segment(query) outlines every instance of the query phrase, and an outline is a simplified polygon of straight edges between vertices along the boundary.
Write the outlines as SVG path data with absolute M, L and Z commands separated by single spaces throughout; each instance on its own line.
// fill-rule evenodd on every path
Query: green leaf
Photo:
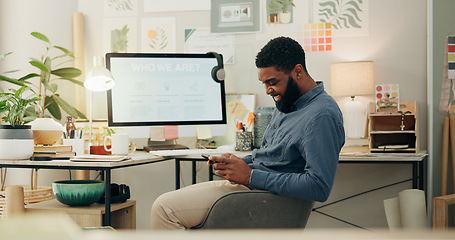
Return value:
M 5 77 L 7 76 L 0 75 L 0 81 L 5 81 L 16 85 L 25 86 L 25 84 L 23 82 L 19 81 L 16 79 Z
M 76 118 L 78 115 L 78 113 L 75 108 L 71 106 L 65 101 L 57 95 L 53 95 L 53 98 L 62 109 L 64 111 L 70 115 Z
M 51 73 L 60 77 L 65 78 L 74 78 L 80 76 L 82 73 L 82 71 L 76 68 L 68 67 L 64 68 L 62 68 L 51 71 Z
M 50 90 L 53 94 L 54 93 L 58 90 L 58 85 L 54 83 L 50 83 L 52 84 L 45 84 L 46 89 Z
M 59 80 L 66 80 L 78 85 L 82 87 L 84 87 L 84 86 L 83 82 L 75 79 L 66 78 L 62 78 Z
M 58 46 L 54 46 L 54 48 L 56 48 L 60 50 L 66 54 L 72 54 L 72 52 L 67 49 L 63 47 Z
M 11 54 L 13 53 L 11 52 L 7 52 L 9 53 L 5 53 L 0 55 L 0 59 L 1 61 L 5 60 L 6 56 L 10 55 Z
M 30 82 L 26 82 L 25 80 L 36 77 L 40 77 L 40 75 L 36 73 L 29 73 L 31 74 L 27 74 L 27 75 L 22 77 L 17 80 L 22 81 L 24 81 L 26 83 L 31 84 Z
M 48 43 L 50 43 L 49 39 L 44 34 L 37 32 L 32 32 L 31 35 L 39 39 Z
M 52 68 L 51 66 L 52 62 L 52 61 L 50 57 L 49 56 L 44 59 L 44 64 L 49 70 L 50 72 Z
M 85 119 L 87 119 L 87 117 L 81 112 L 75 108 L 74 107 L 75 110 L 78 114 L 78 118 Z
M 51 95 L 53 96 L 47 96 L 45 102 L 46 108 L 55 119 L 60 120 L 62 116 L 60 108 L 58 104 L 53 97 L 57 96 L 55 95 Z
M 29 62 L 31 65 L 36 67 L 42 71 L 47 72 L 50 70 L 45 66 L 47 65 L 45 65 L 39 61 L 38 61 L 33 60 Z
M 63 47 L 58 46 L 54 46 L 54 48 L 56 48 L 60 50 L 64 53 L 64 55 L 60 55 L 59 57 L 63 57 L 68 56 L 72 58 L 76 58 L 75 57 L 73 53 L 74 52 L 72 52 L 67 49 Z

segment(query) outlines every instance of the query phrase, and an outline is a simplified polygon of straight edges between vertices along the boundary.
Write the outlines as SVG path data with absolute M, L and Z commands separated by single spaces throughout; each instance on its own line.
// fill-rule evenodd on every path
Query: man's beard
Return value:
M 297 84 L 294 79 L 290 76 L 289 75 L 287 86 L 280 102 L 275 102 L 275 104 L 278 110 L 284 113 L 290 113 L 292 109 L 295 102 L 300 96 L 300 91 Z

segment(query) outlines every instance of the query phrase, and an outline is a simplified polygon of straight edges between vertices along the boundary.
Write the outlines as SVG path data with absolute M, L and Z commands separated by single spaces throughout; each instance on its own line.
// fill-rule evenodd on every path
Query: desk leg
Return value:
M 175 159 L 175 180 L 176 190 L 180 188 L 180 161 L 179 159 Z
M 105 212 L 105 216 L 103 225 L 106 226 L 110 226 L 111 224 L 111 171 L 112 170 L 109 169 L 105 170 Z
M 417 189 L 418 187 L 418 177 L 419 179 L 418 172 L 418 163 L 416 162 L 412 162 L 412 187 L 413 189 Z
M 420 161 L 418 165 L 419 165 L 419 188 L 420 190 L 424 190 L 424 161 L 422 161 L 424 160 Z
M 209 170 L 209 176 L 208 177 L 209 181 L 213 181 L 213 167 L 211 166 L 207 167 L 209 168 L 208 172 Z
M 196 169 L 196 161 L 192 161 L 192 184 L 196 184 L 196 174 L 197 176 Z

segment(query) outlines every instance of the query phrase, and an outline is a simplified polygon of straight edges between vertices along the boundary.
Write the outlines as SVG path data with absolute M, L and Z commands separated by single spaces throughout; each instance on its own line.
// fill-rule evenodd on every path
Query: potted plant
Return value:
M 30 125 L 23 125 L 34 119 L 33 115 L 35 106 L 40 99 L 32 94 L 31 88 L 23 86 L 17 90 L 13 89 L 9 89 L 10 92 L 0 92 L 0 114 L 5 114 L 1 118 L 5 123 L 9 123 L 9 125 L 0 125 L 0 160 L 9 159 L 27 159 L 32 156 L 34 148 L 34 142 L 33 133 Z M 24 93 L 29 92 L 33 95 L 32 96 L 24 97 Z
M 269 20 L 268 18 L 269 23 L 279 23 L 279 15 L 281 8 L 281 4 L 276 0 L 269 0 L 269 2 L 267 6 L 268 13 L 269 15 Z
M 283 23 L 289 23 L 291 22 L 291 18 L 292 16 L 289 8 L 295 7 L 293 0 L 277 0 L 279 4 L 281 4 L 280 22 Z
M 61 98 L 58 92 L 58 82 L 64 81 L 68 81 L 83 87 L 83 82 L 79 81 L 75 79 L 83 73 L 79 69 L 72 67 L 62 67 L 62 65 L 74 60 L 74 56 L 72 52 L 62 47 L 53 45 L 45 35 L 38 32 L 31 32 L 32 36 L 42 41 L 46 44 L 46 51 L 39 59 L 31 58 L 29 62 L 37 71 L 25 75 L 19 78 L 11 78 L 0 73 L 0 81 L 4 81 L 21 86 L 28 86 L 32 89 L 36 89 L 37 96 L 40 100 L 34 116 L 38 119 L 31 123 L 35 138 L 35 144 L 46 144 L 44 145 L 54 144 L 61 136 L 61 125 L 49 117 L 48 112 L 54 119 L 61 120 L 62 116 L 62 110 L 74 118 L 86 118 L 84 114 L 79 111 Z M 38 85 L 34 85 L 30 80 L 34 78 L 40 79 Z M 60 52 L 55 56 L 51 56 L 54 51 Z M 47 138 L 43 139 L 39 136 L 44 136 Z M 9 73 L 18 71 L 10 71 Z

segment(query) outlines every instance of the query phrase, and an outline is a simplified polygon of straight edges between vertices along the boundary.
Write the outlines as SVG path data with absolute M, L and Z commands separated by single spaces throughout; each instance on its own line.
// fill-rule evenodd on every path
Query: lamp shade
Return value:
M 370 95 L 374 94 L 373 62 L 369 61 L 364 61 L 362 62 L 353 62 L 335 63 L 331 64 L 331 94 L 334 96 L 349 96 Z
M 87 74 L 84 83 L 84 87 L 92 91 L 98 92 L 102 91 L 106 91 L 111 89 L 115 86 L 115 82 L 111 73 L 109 70 L 105 68 L 103 62 L 103 58 L 99 56 L 95 56 L 94 59 L 94 66 Z

